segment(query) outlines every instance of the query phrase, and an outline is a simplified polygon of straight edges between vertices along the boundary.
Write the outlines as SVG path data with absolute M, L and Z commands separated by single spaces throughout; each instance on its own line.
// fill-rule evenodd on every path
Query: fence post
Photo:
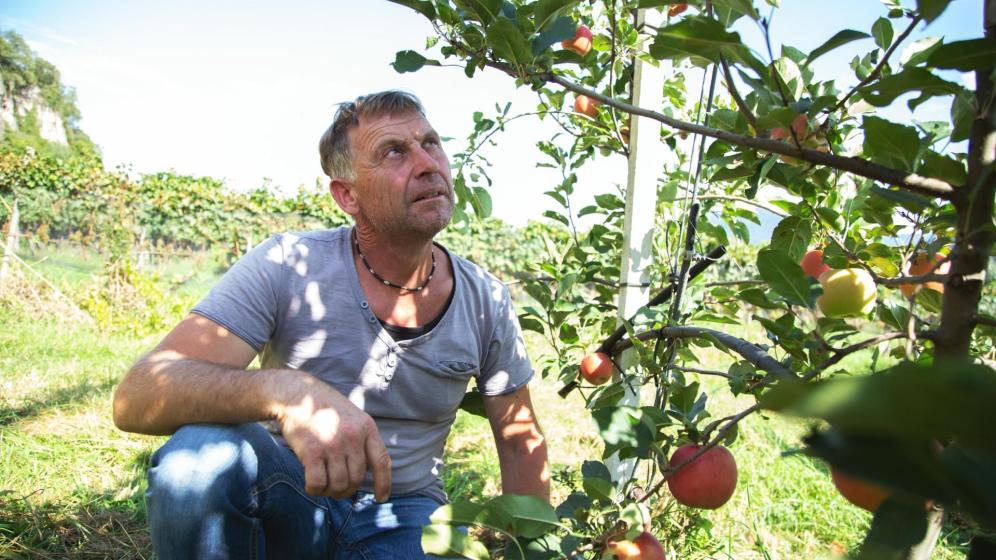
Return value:
M 11 255 L 16 255 L 19 243 L 19 211 L 17 198 L 15 199 L 12 208 L 10 220 L 4 247 L 4 252 L 0 266 L 0 280 L 4 279 L 8 273 L 11 259 Z

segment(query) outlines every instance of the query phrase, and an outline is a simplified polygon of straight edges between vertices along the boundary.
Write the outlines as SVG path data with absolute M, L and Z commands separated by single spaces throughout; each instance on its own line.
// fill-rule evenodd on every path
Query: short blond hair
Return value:
M 420 101 L 414 94 L 397 90 L 387 90 L 358 97 L 355 101 L 340 103 L 332 123 L 323 134 L 319 143 L 319 154 L 323 171 L 331 178 L 343 177 L 349 179 L 353 179 L 352 157 L 348 131 L 358 126 L 360 118 L 388 115 L 392 116 L 408 114 L 416 112 L 425 117 L 425 111 Z

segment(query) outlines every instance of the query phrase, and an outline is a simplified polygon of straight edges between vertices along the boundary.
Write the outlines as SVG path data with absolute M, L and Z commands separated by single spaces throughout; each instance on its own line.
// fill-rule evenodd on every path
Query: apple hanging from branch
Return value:
M 593 38 L 593 33 L 586 25 L 578 25 L 574 39 L 568 39 L 561 42 L 562 48 L 573 51 L 583 57 L 591 50 Z
M 690 507 L 705 509 L 716 509 L 725 504 L 732 496 L 736 487 L 738 475 L 736 463 L 731 451 L 718 444 L 690 462 L 681 466 L 667 480 L 669 490 L 678 502 Z M 677 465 L 687 460 L 699 450 L 701 446 L 694 444 L 687 444 L 678 448 L 670 459 L 669 465 Z

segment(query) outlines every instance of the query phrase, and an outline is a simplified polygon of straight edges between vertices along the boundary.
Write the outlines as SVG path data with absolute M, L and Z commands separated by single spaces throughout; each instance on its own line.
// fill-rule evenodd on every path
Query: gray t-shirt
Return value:
M 498 279 L 474 264 L 449 252 L 454 274 L 453 299 L 437 325 L 429 332 L 411 340 L 394 341 L 371 310 L 358 281 L 350 243 L 350 227 L 326 231 L 278 234 L 263 242 L 237 262 L 193 311 L 225 327 L 260 352 L 261 367 L 305 370 L 328 383 L 373 417 L 392 459 L 392 494 L 419 492 L 445 499 L 439 477 L 446 438 L 471 377 L 482 394 L 488 396 L 507 394 L 525 385 L 534 375 L 508 290 Z M 362 489 L 372 490 L 372 479 L 369 473 Z

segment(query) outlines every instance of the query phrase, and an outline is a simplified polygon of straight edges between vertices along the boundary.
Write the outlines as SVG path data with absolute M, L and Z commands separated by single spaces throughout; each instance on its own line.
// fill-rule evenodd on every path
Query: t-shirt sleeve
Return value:
M 211 290 L 207 296 L 193 308 L 192 312 L 203 316 L 219 324 L 246 342 L 259 353 L 274 332 L 278 311 L 278 288 L 284 267 L 283 251 L 278 237 L 274 235 L 251 250 L 234 264 Z
M 502 285 L 502 297 L 496 317 L 493 332 L 481 370 L 481 374 L 477 381 L 478 388 L 483 395 L 494 396 L 511 393 L 528 383 L 535 374 L 527 354 L 523 336 L 514 306 L 507 288 Z

